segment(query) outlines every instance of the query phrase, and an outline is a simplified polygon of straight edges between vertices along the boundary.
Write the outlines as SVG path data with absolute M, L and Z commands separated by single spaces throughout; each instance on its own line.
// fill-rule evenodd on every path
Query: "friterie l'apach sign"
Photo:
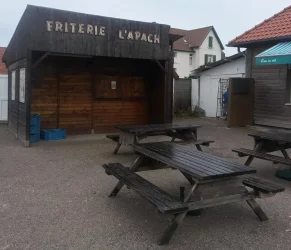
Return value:
M 105 36 L 106 34 L 106 26 L 87 24 L 67 22 L 51 21 L 46 21 L 46 28 L 48 32 L 60 32 L 76 34 L 85 34 L 97 36 Z M 131 30 L 121 29 L 118 32 L 118 38 L 122 40 L 127 40 L 142 41 L 150 43 L 159 44 L 160 42 L 160 36 L 156 34 L 147 33 L 135 30 Z

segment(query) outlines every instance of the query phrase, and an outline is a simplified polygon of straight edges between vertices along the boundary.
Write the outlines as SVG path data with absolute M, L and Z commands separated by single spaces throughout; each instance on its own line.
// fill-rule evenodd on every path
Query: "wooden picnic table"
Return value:
M 171 142 L 154 142 L 154 143 L 133 144 L 133 149 L 138 155 L 136 159 L 128 169 L 119 163 L 105 164 L 103 166 L 107 172 L 115 176 L 119 181 L 110 194 L 110 197 L 116 196 L 123 186 L 125 185 L 134 190 L 157 207 L 160 212 L 167 214 L 174 214 L 174 218 L 158 242 L 159 245 L 168 244 L 178 226 L 183 220 L 187 212 L 223 204 L 245 200 L 261 220 L 267 220 L 268 218 L 256 202 L 255 198 L 274 195 L 275 193 L 283 191 L 284 189 L 268 182 L 253 177 L 249 177 L 241 181 L 236 177 L 248 174 L 255 173 L 256 170 L 246 166 L 232 162 L 214 155 L 196 150 L 191 147 L 181 145 Z M 145 159 L 151 159 L 168 166 L 181 172 L 191 185 L 190 191 L 187 195 L 181 194 L 182 200 L 177 199 L 135 173 L 137 172 Z M 247 190 L 245 186 L 253 188 L 253 191 Z M 180 188 L 183 193 L 184 188 Z
M 171 137 L 173 142 L 176 138 L 181 140 L 195 143 L 197 149 L 201 150 L 200 145 L 207 146 L 214 141 L 204 140 L 197 140 L 197 129 L 202 126 L 198 125 L 178 123 L 167 123 L 165 124 L 157 124 L 135 125 L 119 125 L 114 127 L 120 132 L 114 135 L 107 135 L 107 137 L 117 142 L 117 145 L 113 153 L 117 154 L 119 149 L 121 145 L 131 145 L 139 143 L 143 139 L 149 136 L 153 136 L 164 135 Z
M 291 166 L 291 161 L 289 156 L 286 150 L 287 149 L 291 148 L 291 133 L 286 131 L 272 130 L 266 131 L 257 131 L 247 134 L 254 138 L 254 147 L 253 150 L 241 148 L 232 150 L 240 155 L 238 156 L 249 156 L 245 163 L 245 165 L 249 166 L 255 157 L 256 158 L 262 159 L 276 163 L 280 163 Z M 275 156 L 267 153 L 271 152 L 275 152 L 276 151 L 280 151 L 284 157 Z

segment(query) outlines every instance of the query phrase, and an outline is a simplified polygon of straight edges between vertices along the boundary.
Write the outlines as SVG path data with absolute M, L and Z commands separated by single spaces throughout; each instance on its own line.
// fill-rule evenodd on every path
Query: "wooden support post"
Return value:
M 196 182 L 193 180 L 191 176 L 181 171 L 180 171 L 189 182 L 191 185 L 194 185 Z
M 119 142 L 118 142 L 116 147 L 113 153 L 115 156 L 117 154 L 119 149 L 121 145 Z
M 255 158 L 253 156 L 249 156 L 247 160 L 244 165 L 247 166 L 249 166 L 253 160 Z
M 136 172 L 138 168 L 141 164 L 144 159 L 144 156 L 140 156 L 142 155 L 138 156 L 136 160 L 133 163 L 129 169 L 133 172 Z M 116 196 L 121 189 L 124 185 L 124 183 L 120 181 L 119 181 L 115 187 L 112 191 L 109 196 L 110 197 Z
M 251 200 L 247 200 L 248 205 L 249 205 L 261 221 L 265 221 L 269 219 L 268 218 L 267 216 L 260 207 L 254 199 L 249 199 Z
M 50 53 L 51 52 L 47 52 L 43 54 L 31 67 L 32 68 L 34 68 L 40 64 Z
M 283 155 L 286 159 L 290 159 L 290 158 L 288 154 L 284 148 L 282 148 L 281 151 Z
M 182 222 L 188 211 L 186 211 L 175 216 L 173 221 L 171 223 L 167 228 L 160 239 L 158 240 L 158 244 L 159 246 L 163 245 L 168 244 L 173 235 L 181 222 Z M 198 182 L 195 182 L 186 198 L 185 198 L 184 202 L 187 202 L 190 198 L 193 192 L 194 192 L 198 185 Z
M 200 145 L 196 144 L 195 147 L 196 145 L 197 150 L 202 151 L 202 149 Z
M 258 142 L 255 140 L 255 142 L 254 151 L 258 151 L 262 148 L 263 144 L 263 143 L 262 141 Z M 249 166 L 253 160 L 254 158 L 254 156 L 249 156 L 247 160 L 244 165 L 247 166 Z

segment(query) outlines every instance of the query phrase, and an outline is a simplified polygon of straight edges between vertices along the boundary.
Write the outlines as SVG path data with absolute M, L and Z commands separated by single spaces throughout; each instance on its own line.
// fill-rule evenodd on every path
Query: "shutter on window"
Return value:
M 217 61 L 216 60 L 216 55 L 213 55 L 213 62 Z
M 205 66 L 208 62 L 208 56 L 209 55 L 205 54 Z
M 213 46 L 213 37 L 209 36 L 209 48 L 212 48 Z

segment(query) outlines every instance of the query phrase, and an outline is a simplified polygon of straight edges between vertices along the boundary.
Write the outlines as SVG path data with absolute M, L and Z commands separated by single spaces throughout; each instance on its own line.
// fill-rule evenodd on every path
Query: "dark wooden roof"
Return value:
M 4 55 L 3 60 L 8 65 L 22 58 L 26 57 L 28 49 L 38 51 L 79 55 L 94 56 L 123 57 L 128 58 L 148 59 L 167 60 L 169 56 L 169 34 L 170 26 L 162 24 L 141 22 L 93 15 L 35 6 L 28 5 L 22 16 L 18 25 Z M 146 34 L 146 39 L 151 33 L 151 41 L 152 41 L 155 34 L 159 39 L 159 43 L 142 40 L 140 35 L 138 39 L 131 39 L 126 36 L 131 31 L 133 35 L 137 31 L 142 34 Z M 99 29 L 104 26 L 104 35 L 99 34 L 95 35 L 95 25 Z M 62 26 L 62 30 L 57 30 L 56 22 L 60 22 Z M 53 21 L 52 26 L 49 32 L 47 21 Z M 88 26 L 94 28 L 94 34 L 88 32 Z M 119 32 L 121 29 L 125 39 L 120 39 Z M 77 24 L 76 29 L 74 33 L 71 24 Z M 83 25 L 81 30 L 77 30 L 79 24 Z

